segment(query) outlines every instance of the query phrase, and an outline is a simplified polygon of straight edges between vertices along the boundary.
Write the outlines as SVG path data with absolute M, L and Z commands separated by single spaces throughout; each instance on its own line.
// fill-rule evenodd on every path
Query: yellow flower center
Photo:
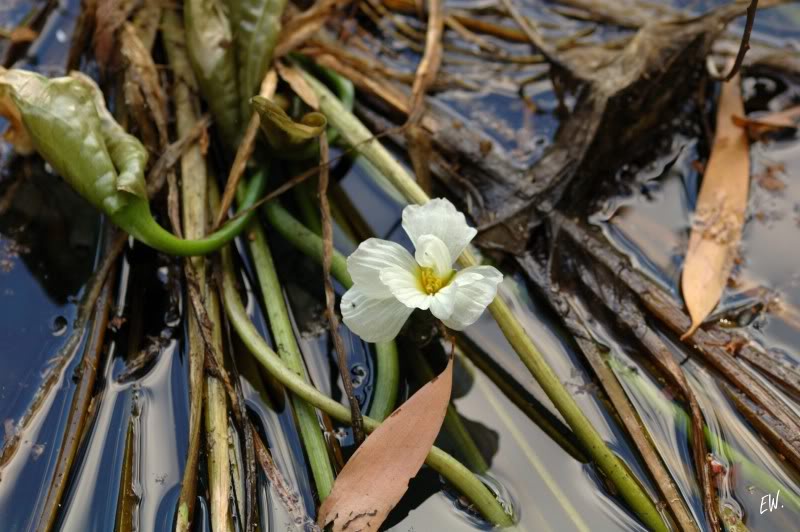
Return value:
M 419 279 L 422 290 L 426 293 L 431 295 L 437 293 L 439 290 L 448 285 L 456 270 L 451 270 L 451 272 L 442 277 L 438 276 L 432 268 L 426 267 L 420 267 L 420 272 Z

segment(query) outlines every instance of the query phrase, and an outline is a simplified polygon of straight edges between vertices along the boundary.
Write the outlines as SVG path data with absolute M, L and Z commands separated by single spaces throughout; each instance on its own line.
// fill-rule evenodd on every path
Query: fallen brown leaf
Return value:
M 740 78 L 737 74 L 731 81 L 723 83 L 718 105 L 715 136 L 695 210 L 694 220 L 682 275 L 682 291 L 692 322 L 690 328 L 683 334 L 682 339 L 689 337 L 716 306 L 727 283 L 740 240 L 748 196 L 750 167 L 748 138 L 746 131 L 735 124 L 732 117 L 744 115 L 740 84 Z
M 29 27 L 25 26 L 21 26 L 13 29 L 9 34 L 9 40 L 13 43 L 25 43 L 34 41 L 37 38 L 38 34 L 36 31 Z
M 319 110 L 319 101 L 316 94 L 307 83 L 300 72 L 294 67 L 278 61 L 274 64 L 277 71 L 280 76 L 302 100 L 306 104 L 314 110 Z
M 800 106 L 795 106 L 788 109 L 752 118 L 741 115 L 733 115 L 733 121 L 737 126 L 745 128 L 751 140 L 758 140 L 765 134 L 778 131 L 797 128 L 800 117 Z
M 445 370 L 437 377 L 423 387 L 398 409 L 370 435 L 347 463 L 339 475 L 330 494 L 320 508 L 318 522 L 321 527 L 333 523 L 333 532 L 342 532 L 346 530 L 377 531 L 389 513 L 407 490 L 409 480 L 418 473 L 441 427 L 451 395 L 453 362 L 452 357 Z
M 135 6 L 135 2 L 119 2 L 111 0 L 99 0 L 96 5 L 94 33 L 93 40 L 95 57 L 102 72 L 109 68 L 117 48 L 117 34 Z

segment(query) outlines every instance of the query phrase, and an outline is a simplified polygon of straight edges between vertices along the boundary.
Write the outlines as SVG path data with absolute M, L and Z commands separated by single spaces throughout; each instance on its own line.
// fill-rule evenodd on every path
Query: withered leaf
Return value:
M 19 27 L 15 28 L 8 33 L 9 40 L 13 43 L 25 43 L 34 41 L 37 37 L 38 33 L 30 27 L 24 26 Z
M 330 494 L 320 508 L 318 522 L 321 527 L 333 523 L 333 532 L 341 532 L 346 530 L 377 531 L 391 510 L 407 490 L 409 480 L 417 474 L 441 427 L 451 395 L 453 363 L 451 359 L 443 373 L 424 386 L 396 411 L 370 435 L 347 463 L 339 475 Z
M 747 117 L 740 115 L 734 115 L 733 120 L 735 124 L 746 129 L 751 140 L 758 140 L 765 134 L 778 131 L 797 128 L 800 117 L 800 106 L 795 106 L 785 110 L 756 117 Z
M 259 116 L 261 129 L 277 156 L 289 159 L 306 157 L 309 149 L 314 149 L 317 145 L 317 139 L 325 130 L 327 123 L 325 116 L 318 112 L 309 112 L 298 121 L 294 121 L 280 106 L 269 99 L 262 96 L 256 96 L 251 99 L 251 104 Z
M 716 306 L 727 283 L 740 241 L 748 197 L 750 172 L 749 143 L 746 131 L 735 124 L 732 117 L 744 115 L 739 75 L 723 85 L 718 104 L 715 136 L 709 160 L 705 172 L 694 215 L 694 220 L 682 276 L 682 292 L 693 323 L 681 338 L 689 337 Z

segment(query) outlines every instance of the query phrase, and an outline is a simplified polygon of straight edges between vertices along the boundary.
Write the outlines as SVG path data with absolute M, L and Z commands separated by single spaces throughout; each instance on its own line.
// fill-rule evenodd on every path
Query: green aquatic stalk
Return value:
M 374 386 L 375 392 L 368 411 L 369 415 L 382 422 L 395 408 L 399 383 L 399 365 L 397 347 L 394 341 L 375 343 L 376 353 L 377 376 Z M 322 263 L 323 243 L 321 237 L 310 230 L 288 212 L 276 199 L 264 205 L 264 212 L 270 224 L 294 247 L 320 264 Z M 342 286 L 349 290 L 353 283 L 348 271 L 345 257 L 334 249 L 331 264 L 331 273 Z
M 229 246 L 222 249 L 222 289 L 224 305 L 231 323 L 244 344 L 269 373 L 299 397 L 341 422 L 350 423 L 350 409 L 323 394 L 285 364 L 277 354 L 266 344 L 251 321 L 237 290 L 232 255 Z M 499 526 L 511 526 L 513 522 L 512 518 L 503 508 L 496 498 L 481 481 L 453 457 L 434 446 L 427 456 L 426 463 L 445 478 L 457 489 L 471 500 L 477 509 L 486 519 Z M 369 432 L 373 431 L 380 425 L 377 420 L 364 416 L 365 429 Z
M 238 218 L 211 235 L 197 240 L 180 239 L 160 226 L 151 215 L 144 174 L 149 154 L 140 142 L 117 123 L 107 109 L 100 89 L 91 79 L 79 73 L 70 76 L 50 79 L 35 73 L 19 69 L 7 70 L 0 67 L 0 115 L 10 118 L 11 127 L 7 136 L 20 153 L 27 154 L 36 151 L 57 171 L 72 188 L 119 227 L 147 245 L 166 253 L 182 256 L 204 255 L 215 251 L 235 237 L 247 224 L 252 213 Z M 251 180 L 245 209 L 254 203 L 264 190 L 266 180 L 262 177 Z
M 274 336 L 278 352 L 288 368 L 305 381 L 307 380 L 301 353 L 297 343 L 272 255 L 264 232 L 258 223 L 252 223 L 248 229 L 248 242 L 269 320 L 271 330 Z M 316 413 L 310 404 L 292 393 L 291 400 L 317 489 L 321 502 L 329 495 L 334 482 L 334 473 L 329 459 L 327 447 Z
M 653 530 L 666 531 L 667 525 L 653 501 L 618 456 L 614 454 L 591 424 L 532 341 L 505 301 L 499 295 L 488 308 L 513 348 L 555 406 L 598 467 L 617 489 L 622 497 L 647 527 Z M 304 71 L 304 77 L 319 98 L 320 110 L 328 119 L 329 123 L 340 131 L 346 141 L 381 171 L 409 202 L 424 204 L 430 199 L 406 170 L 378 141 L 368 129 L 338 101 L 325 85 Z M 478 266 L 478 260 L 468 247 L 457 260 L 462 267 Z

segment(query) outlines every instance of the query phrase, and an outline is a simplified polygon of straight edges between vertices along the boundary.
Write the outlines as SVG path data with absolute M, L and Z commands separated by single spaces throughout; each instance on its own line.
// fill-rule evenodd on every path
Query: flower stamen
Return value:
M 444 287 L 448 285 L 456 270 L 451 270 L 451 272 L 444 276 L 437 275 L 433 268 L 427 267 L 420 267 L 419 279 L 422 290 L 429 295 L 435 294 Z

